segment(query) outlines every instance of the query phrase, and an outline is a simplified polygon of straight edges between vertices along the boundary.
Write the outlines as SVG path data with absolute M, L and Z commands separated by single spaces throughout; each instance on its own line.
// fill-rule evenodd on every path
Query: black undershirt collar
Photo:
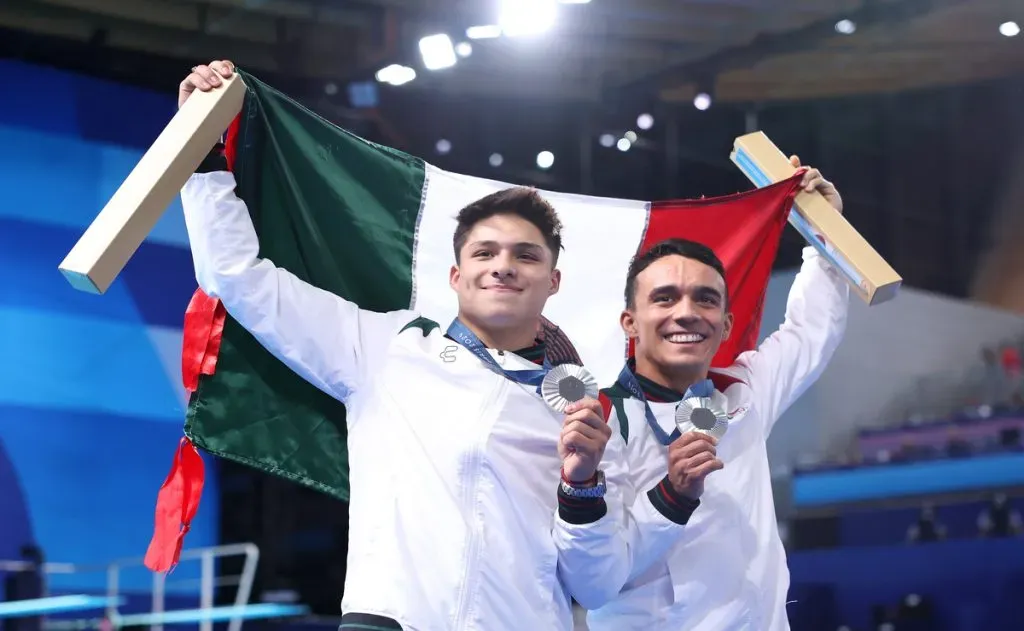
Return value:
M 684 394 L 655 382 L 633 371 L 638 383 L 648 401 L 655 402 L 677 402 L 682 400 Z

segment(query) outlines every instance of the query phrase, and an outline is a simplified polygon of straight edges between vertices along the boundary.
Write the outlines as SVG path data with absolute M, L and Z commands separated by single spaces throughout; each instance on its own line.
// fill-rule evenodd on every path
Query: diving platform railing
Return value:
M 147 613 L 122 613 L 121 609 L 127 601 L 120 589 L 121 578 L 127 568 L 144 568 L 143 558 L 123 559 L 100 565 L 80 565 L 65 563 L 45 563 L 39 568 L 44 576 L 84 574 L 102 572 L 106 573 L 106 595 L 82 594 L 50 596 L 46 587 L 49 581 L 43 580 L 44 590 L 40 598 L 0 602 L 0 619 L 93 611 L 103 613 L 92 617 L 48 620 L 43 628 L 53 631 L 65 631 L 91 629 L 118 629 L 129 626 L 148 626 L 151 631 L 163 631 L 163 624 L 195 623 L 201 631 L 213 631 L 214 622 L 228 622 L 227 631 L 240 631 L 243 620 L 292 617 L 309 614 L 308 608 L 301 605 L 267 603 L 249 604 L 259 558 L 259 548 L 252 542 L 186 550 L 181 553 L 178 568 L 186 562 L 199 561 L 199 579 L 174 580 L 174 574 L 152 573 L 151 596 L 151 611 Z M 166 610 L 166 595 L 169 588 L 198 588 L 199 608 Z M 241 572 L 237 575 L 217 576 L 215 562 L 218 558 L 244 556 Z M 236 585 L 237 589 L 233 605 L 214 607 L 216 587 Z M 36 566 L 26 561 L 0 561 L 0 573 L 34 571 Z

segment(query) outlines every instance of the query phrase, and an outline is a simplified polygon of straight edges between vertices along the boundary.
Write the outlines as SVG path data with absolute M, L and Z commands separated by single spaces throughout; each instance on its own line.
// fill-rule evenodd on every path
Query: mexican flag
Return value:
M 248 90 L 241 113 L 227 133 L 227 159 L 237 181 L 237 193 L 247 204 L 260 239 L 261 255 L 311 283 L 373 311 L 411 309 L 446 326 L 457 313 L 456 296 L 447 283 L 454 258 L 452 240 L 457 212 L 468 203 L 514 184 L 450 173 L 405 153 L 364 140 L 328 122 L 250 74 L 240 72 Z M 150 568 L 163 571 L 172 567 L 202 489 L 202 462 L 194 448 L 275 474 L 347 501 L 349 492 L 344 406 L 292 373 L 227 314 L 221 304 L 197 291 L 186 313 L 182 376 L 191 393 L 183 440 L 158 501 L 156 532 L 147 557 Z M 657 201 L 613 199 L 541 190 L 563 221 L 562 287 L 549 302 L 544 315 L 567 335 L 602 386 L 612 384 L 626 357 L 629 346 L 619 325 L 626 274 L 631 258 L 651 244 L 670 237 L 685 237 L 710 245 L 724 262 L 735 324 L 734 335 L 723 346 L 714 364 L 723 366 L 756 344 L 767 282 L 798 183 L 797 177 L 771 186 L 720 198 Z

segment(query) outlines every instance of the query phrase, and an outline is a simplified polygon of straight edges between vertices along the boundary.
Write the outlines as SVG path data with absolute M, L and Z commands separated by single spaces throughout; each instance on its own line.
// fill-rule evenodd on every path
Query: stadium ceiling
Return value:
M 1017 0 L 576 0 L 560 4 L 558 20 L 550 31 L 539 36 L 472 40 L 473 53 L 453 67 L 434 72 L 423 69 L 417 45 L 422 36 L 445 32 L 456 42 L 465 40 L 466 27 L 497 22 L 498 0 L 4 0 L 0 5 L 0 28 L 10 42 L 12 34 L 38 36 L 120 54 L 126 67 L 133 65 L 130 52 L 183 71 L 199 61 L 228 57 L 255 73 L 338 83 L 372 78 L 379 69 L 394 62 L 416 68 L 418 78 L 400 89 L 442 91 L 450 94 L 505 98 L 520 97 L 597 101 L 612 95 L 689 103 L 698 92 L 711 92 L 719 103 L 802 99 L 885 92 L 962 83 L 1007 76 L 1024 71 L 1024 37 L 999 37 L 996 28 L 1008 18 L 1024 22 L 1024 4 Z

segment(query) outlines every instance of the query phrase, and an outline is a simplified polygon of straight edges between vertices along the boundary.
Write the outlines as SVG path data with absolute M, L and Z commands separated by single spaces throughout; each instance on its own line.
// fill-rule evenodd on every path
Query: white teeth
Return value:
M 700 342 L 706 339 L 705 335 L 694 333 L 681 333 L 677 334 L 672 334 L 666 337 L 667 340 L 673 343 L 695 343 Z

